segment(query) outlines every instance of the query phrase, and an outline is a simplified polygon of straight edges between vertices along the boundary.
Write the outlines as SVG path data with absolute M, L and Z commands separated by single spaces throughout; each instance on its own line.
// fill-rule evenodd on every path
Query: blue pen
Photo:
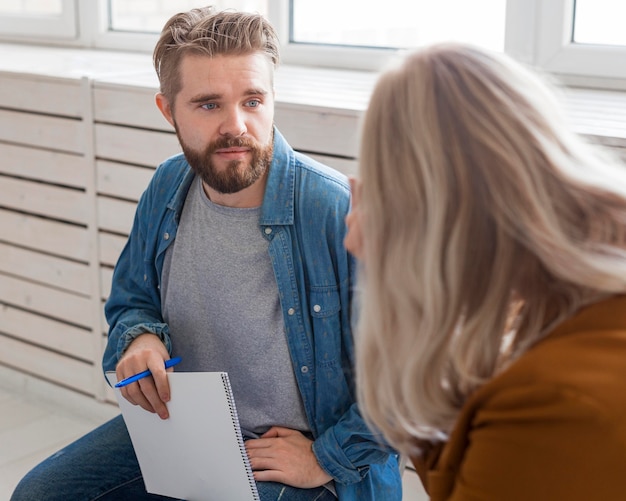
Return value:
M 115 387 L 118 388 L 126 386 L 141 379 L 151 375 L 151 371 L 149 369 L 144 371 L 124 379 L 115 384 Z M 175 365 L 181 362 L 181 357 L 175 357 L 165 361 L 165 367 L 166 369 Z

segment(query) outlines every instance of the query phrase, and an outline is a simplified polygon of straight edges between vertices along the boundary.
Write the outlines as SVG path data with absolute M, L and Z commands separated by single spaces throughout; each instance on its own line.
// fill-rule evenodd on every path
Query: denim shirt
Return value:
M 314 438 L 313 450 L 322 468 L 333 476 L 339 500 L 401 500 L 401 481 L 397 454 L 382 443 L 380 436 L 370 431 L 360 414 L 355 401 L 354 345 L 351 331 L 350 310 L 355 263 L 342 245 L 346 230 L 344 219 L 349 209 L 349 187 L 344 176 L 292 150 L 280 133 L 275 128 L 273 160 L 269 171 L 259 223 L 260 232 L 269 242 L 269 253 L 277 283 L 292 362 L 306 413 Z M 157 335 L 171 353 L 170 331 L 161 314 L 160 287 L 165 251 L 175 238 L 183 205 L 194 175 L 183 155 L 179 154 L 161 164 L 139 202 L 130 236 L 115 268 L 111 293 L 104 309 L 110 330 L 103 361 L 104 371 L 113 370 L 128 345 L 140 334 L 148 332 Z

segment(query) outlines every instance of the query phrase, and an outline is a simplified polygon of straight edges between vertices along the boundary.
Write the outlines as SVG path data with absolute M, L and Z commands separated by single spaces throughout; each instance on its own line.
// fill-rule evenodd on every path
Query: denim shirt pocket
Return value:
M 341 306 L 340 295 L 337 287 L 329 286 L 324 287 L 311 287 L 309 293 L 309 307 L 312 320 L 317 356 L 317 367 L 336 368 L 341 358 Z

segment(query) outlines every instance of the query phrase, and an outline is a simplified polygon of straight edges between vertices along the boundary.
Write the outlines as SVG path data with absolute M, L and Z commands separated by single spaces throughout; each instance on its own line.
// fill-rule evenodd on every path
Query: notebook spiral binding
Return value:
M 236 425 L 235 427 L 236 437 L 247 474 L 250 487 L 253 497 L 255 501 L 260 501 L 260 496 L 259 496 L 249 460 L 245 447 L 245 443 L 242 435 L 237 411 L 228 374 L 225 372 L 221 374 L 223 383 L 228 395 L 228 403 L 233 421 Z

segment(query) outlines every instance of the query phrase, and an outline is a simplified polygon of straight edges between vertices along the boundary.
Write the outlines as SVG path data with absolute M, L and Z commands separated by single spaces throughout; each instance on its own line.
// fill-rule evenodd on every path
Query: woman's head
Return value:
M 395 404 L 405 420 L 398 438 L 409 428 L 420 423 L 437 430 L 447 430 L 468 394 L 494 374 L 500 362 L 503 337 L 510 324 L 512 309 L 523 302 L 521 327 L 513 348 L 522 349 L 538 337 L 547 320 L 558 320 L 592 295 L 626 291 L 626 170 L 600 157 L 567 127 L 553 93 L 537 75 L 506 57 L 466 45 L 440 44 L 417 51 L 382 76 L 373 94 L 363 125 L 360 160 L 362 229 L 365 266 L 360 358 L 382 375 L 377 382 L 369 369 L 360 374 L 366 408 L 373 409 L 385 394 L 383 409 Z M 370 412 L 377 425 L 389 420 L 388 414 Z M 381 352 L 379 363 L 372 361 Z

